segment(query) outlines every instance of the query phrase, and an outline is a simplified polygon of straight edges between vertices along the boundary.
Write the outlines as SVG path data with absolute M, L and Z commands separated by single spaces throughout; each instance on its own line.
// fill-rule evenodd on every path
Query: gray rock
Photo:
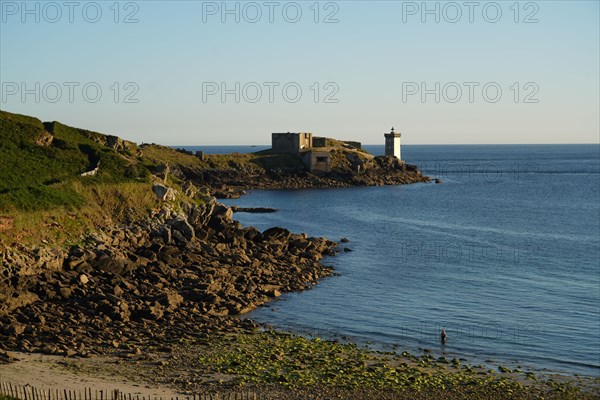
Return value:
M 193 239 L 195 235 L 194 229 L 187 220 L 180 218 L 176 219 L 167 221 L 167 225 L 171 226 L 172 230 L 180 232 L 185 238 L 189 241 Z
M 168 164 L 161 164 L 156 167 L 155 168 L 155 175 L 163 181 L 163 182 L 167 182 L 167 178 L 170 172 L 170 168 Z
M 175 200 L 175 195 L 176 197 L 175 191 L 171 188 L 159 183 L 157 183 L 153 185 L 153 190 L 157 197 L 160 201 L 171 201 Z
M 150 233 L 150 237 L 153 238 L 159 237 L 162 238 L 164 243 L 166 244 L 171 243 L 172 237 L 172 231 L 170 226 L 165 224 L 166 225 L 161 225 L 154 227 Z
M 212 215 L 213 217 L 217 217 L 227 222 L 232 222 L 233 220 L 233 210 L 230 208 L 222 204 L 218 203 L 217 203 L 213 210 Z

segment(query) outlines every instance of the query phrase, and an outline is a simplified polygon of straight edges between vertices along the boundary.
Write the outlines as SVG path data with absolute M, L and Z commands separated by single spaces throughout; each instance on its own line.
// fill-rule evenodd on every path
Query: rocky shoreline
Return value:
M 379 156 L 363 159 L 351 153 L 337 156 L 338 161 L 333 170 L 329 172 L 310 172 L 302 168 L 278 168 L 258 167 L 250 163 L 230 162 L 224 167 L 208 157 L 206 167 L 200 170 L 184 166 L 180 166 L 169 171 L 177 176 L 190 181 L 199 186 L 205 186 L 210 188 L 211 194 L 218 198 L 236 198 L 244 194 L 246 190 L 265 189 L 311 189 L 338 188 L 360 186 L 372 186 L 395 185 L 432 182 L 430 177 L 421 174 L 416 165 L 408 164 L 393 157 L 387 156 Z
M 87 357 L 108 353 L 129 356 L 139 354 L 146 344 L 167 346 L 178 341 L 208 336 L 213 333 L 255 327 L 253 322 L 231 317 L 244 314 L 286 292 L 309 289 L 320 279 L 333 274 L 332 268 L 322 265 L 321 259 L 340 250 L 349 250 L 328 239 L 309 237 L 276 227 L 262 232 L 252 227 L 243 227 L 233 219 L 233 212 L 275 212 L 273 209 L 227 207 L 216 202 L 216 198 L 238 197 L 249 189 L 288 189 L 386 185 L 431 181 L 415 167 L 390 156 L 373 156 L 365 152 L 338 146 L 330 147 L 331 164 L 327 171 L 309 171 L 298 156 L 270 152 L 197 156 L 158 145 L 137 145 L 112 136 L 70 127 L 54 122 L 43 123 L 37 118 L 2 112 L 3 138 L 9 143 L 21 140 L 21 145 L 8 154 L 26 159 L 31 166 L 47 163 L 53 170 L 35 170 L 19 192 L 22 211 L 9 202 L 5 207 L 9 213 L 0 220 L 3 235 L 0 244 L 0 350 Z M 34 189 L 47 195 L 46 201 L 57 206 L 46 216 L 40 207 L 41 200 Z M 36 226 L 18 227 L 16 221 L 22 217 L 31 219 Z M 49 234 L 36 235 L 36 231 L 45 226 Z M 20 244 L 22 234 L 28 237 L 28 245 Z M 7 190 L 14 191 L 20 186 L 15 182 Z M 48 174 L 44 181 L 32 178 Z
M 244 318 L 244 314 L 288 292 L 307 290 L 334 271 L 322 263 L 324 257 L 351 249 L 327 239 L 309 237 L 276 227 L 262 231 L 241 225 L 233 219 L 233 212 L 275 212 L 265 208 L 245 209 L 220 205 L 215 198 L 239 197 L 248 189 L 292 189 L 392 185 L 432 181 L 416 168 L 393 157 L 375 156 L 332 140 L 327 169 L 308 169 L 299 156 L 268 151 L 249 154 L 194 155 L 158 145 L 139 145 L 99 133 L 2 111 L 0 158 L 9 166 L 0 180 L 0 361 L 4 377 L 24 385 L 42 384 L 67 388 L 66 372 L 78 383 L 101 382 L 104 377 L 118 377 L 122 384 L 151 384 L 163 393 L 248 388 L 277 399 L 487 398 L 540 398 L 566 398 L 598 398 L 598 380 L 582 382 L 586 392 L 554 380 L 539 384 L 537 377 L 499 367 L 499 372 L 433 356 L 374 352 L 354 344 L 275 332 Z
M 162 391 L 173 391 L 188 395 L 205 391 L 253 390 L 269 398 L 292 400 L 342 398 L 350 399 L 451 398 L 505 398 L 508 392 L 511 398 L 594 398 L 598 393 L 597 380 L 575 379 L 543 380 L 522 371 L 500 370 L 500 376 L 494 371 L 462 364 L 459 360 L 435 359 L 429 354 L 417 355 L 367 351 L 354 345 L 261 330 L 253 321 L 239 317 L 287 292 L 311 289 L 320 279 L 333 275 L 333 269 L 322 264 L 323 258 L 344 250 L 345 237 L 339 242 L 292 233 L 277 226 L 261 232 L 252 227 L 243 227 L 233 219 L 234 208 L 220 204 L 214 197 L 198 197 L 194 201 L 164 202 L 146 217 L 127 224 L 97 230 L 64 249 L 47 244 L 34 247 L 18 246 L 4 247 L 0 254 L 0 363 L 18 364 L 23 352 L 55 357 L 50 364 L 34 366 L 48 374 L 57 369 L 88 382 L 88 377 L 117 376 L 123 382 L 140 382 Z M 27 375 L 23 384 L 35 384 L 37 377 Z
M 174 211 L 166 204 L 146 219 L 127 225 L 104 230 L 87 236 L 68 250 L 48 247 L 22 248 L 5 248 L 1 255 L 3 289 L 0 296 L 0 349 L 61 355 L 87 357 L 105 353 L 133 356 L 141 352 L 145 344 L 166 347 L 181 340 L 203 337 L 222 330 L 232 331 L 254 327 L 252 321 L 229 317 L 246 313 L 286 292 L 304 290 L 312 287 L 319 279 L 332 274 L 332 269 L 321 264 L 322 257 L 336 254 L 338 244 L 326 239 L 291 233 L 284 228 L 272 228 L 262 232 L 252 227 L 244 228 L 232 218 L 232 209 L 218 203 L 211 197 L 202 205 L 185 204 L 182 210 Z

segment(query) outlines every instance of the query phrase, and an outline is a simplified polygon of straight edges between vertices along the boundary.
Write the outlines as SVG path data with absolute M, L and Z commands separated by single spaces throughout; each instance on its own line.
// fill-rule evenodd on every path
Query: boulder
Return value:
M 175 200 L 176 194 L 174 190 L 162 184 L 158 183 L 157 183 L 153 185 L 153 190 L 157 197 L 160 201 L 171 201 Z
M 176 291 L 172 290 L 165 290 L 164 294 L 160 297 L 160 303 L 170 311 L 172 311 L 178 308 L 184 300 L 182 296 Z
M 273 227 L 266 230 L 262 233 L 262 236 L 264 240 L 275 240 L 280 241 L 287 240 L 290 236 L 290 231 L 284 228 L 278 227 Z
M 35 143 L 40 146 L 47 146 L 51 145 L 54 139 L 53 135 L 46 131 L 45 131 L 35 139 Z
M 132 145 L 135 146 L 133 143 L 129 142 L 129 143 L 122 139 L 116 136 L 111 135 L 107 135 L 105 138 L 105 144 L 106 146 L 118 151 L 123 150 Z
M 193 239 L 195 235 L 194 229 L 187 220 L 182 218 L 177 218 L 179 219 L 174 219 L 167 221 L 167 225 L 171 226 L 172 230 L 180 232 L 185 238 L 189 241 Z
M 164 182 L 165 182 L 166 184 L 168 175 L 170 172 L 170 168 L 168 164 L 161 164 L 157 166 L 154 169 L 155 176 L 156 176 Z
M 216 203 L 214 209 L 213 207 L 212 216 L 216 216 L 224 218 L 228 220 L 231 220 L 233 213 L 232 209 L 220 203 Z
M 186 181 L 182 186 L 182 188 L 184 195 L 188 197 L 193 198 L 197 195 L 199 191 L 197 187 L 191 182 L 190 181 Z
M 171 243 L 172 237 L 172 231 L 170 226 L 165 224 L 161 224 L 161 225 L 155 227 L 151 230 L 150 234 L 150 238 L 162 238 L 163 242 L 166 244 Z
M 8 326 L 8 330 L 10 334 L 17 336 L 21 335 L 25 330 L 26 329 L 26 325 L 16 322 L 14 322 Z

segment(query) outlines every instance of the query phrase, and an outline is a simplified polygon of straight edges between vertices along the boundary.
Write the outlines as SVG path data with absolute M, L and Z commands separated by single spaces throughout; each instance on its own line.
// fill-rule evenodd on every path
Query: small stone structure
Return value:
M 312 149 L 313 145 L 312 133 L 292 133 L 288 132 L 286 133 L 272 133 L 272 151 L 279 153 L 290 153 L 297 154 L 305 150 Z
M 385 141 L 385 156 L 393 156 L 400 160 L 401 160 L 401 144 L 400 140 L 401 138 L 401 134 L 394 131 L 394 129 L 392 126 L 390 133 L 384 133 Z
M 291 133 L 272 133 L 272 151 L 279 153 L 286 153 L 295 154 L 301 157 L 304 164 L 311 172 L 328 172 L 331 170 L 330 165 L 330 155 L 328 151 L 319 151 L 314 149 L 326 147 L 326 138 L 313 138 L 311 133 Z
M 272 146 L 271 151 L 275 153 L 286 153 L 296 155 L 300 157 L 307 168 L 312 172 L 331 172 L 331 156 L 329 152 L 330 148 L 338 146 L 353 150 L 361 150 L 362 146 L 360 142 L 352 141 L 347 141 L 329 140 L 325 137 L 313 137 L 311 133 L 272 133 Z M 386 155 L 395 155 L 400 161 L 400 133 L 395 133 L 393 127 L 391 133 L 385 134 L 386 140 Z M 361 166 L 357 167 L 360 172 Z
M 330 153 L 327 151 L 319 151 L 313 150 L 306 153 L 303 158 L 304 163 L 310 170 L 312 172 L 318 171 L 319 172 L 331 172 L 330 161 Z

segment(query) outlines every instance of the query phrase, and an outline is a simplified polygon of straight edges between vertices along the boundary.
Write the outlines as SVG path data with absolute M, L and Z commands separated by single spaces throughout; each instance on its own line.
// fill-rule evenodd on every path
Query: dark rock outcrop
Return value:
M 283 228 L 271 228 L 262 233 L 254 228 L 244 228 L 232 219 L 232 210 L 209 198 L 203 206 L 188 204 L 184 213 L 174 214 L 167 206 L 146 219 L 127 226 L 117 227 L 85 237 L 82 245 L 73 246 L 68 253 L 50 248 L 22 249 L 4 249 L 0 265 L 2 291 L 0 297 L 0 349 L 79 356 L 86 356 L 123 350 L 123 354 L 130 354 L 134 346 L 144 342 L 167 345 L 175 340 L 202 336 L 218 330 L 253 326 L 252 322 L 227 317 L 246 313 L 285 292 L 303 290 L 311 287 L 321 278 L 332 274 L 332 270 L 319 262 L 323 256 L 335 253 L 337 244 L 328 240 L 295 234 Z
M 354 153 L 342 153 L 334 158 L 335 164 L 330 172 L 310 172 L 304 169 L 290 168 L 273 168 L 253 166 L 240 163 L 230 163 L 226 170 L 222 165 L 216 164 L 212 165 L 208 159 L 208 168 L 197 169 L 187 166 L 179 166 L 179 173 L 187 180 L 195 182 L 199 186 L 209 187 L 212 195 L 218 198 L 237 198 L 244 194 L 246 190 L 257 189 L 292 189 L 315 188 L 332 188 L 358 186 L 376 186 L 406 184 L 424 182 L 430 182 L 430 178 L 422 175 L 415 165 L 407 164 L 392 156 L 360 156 Z

